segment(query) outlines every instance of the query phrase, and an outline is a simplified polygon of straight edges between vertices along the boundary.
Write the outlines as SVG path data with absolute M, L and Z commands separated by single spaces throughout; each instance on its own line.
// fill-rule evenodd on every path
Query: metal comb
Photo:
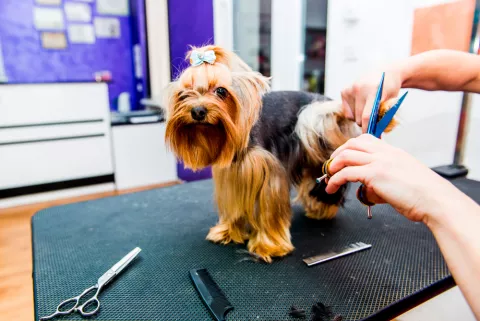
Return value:
M 372 245 L 361 242 L 357 242 L 349 245 L 339 251 L 332 251 L 327 253 L 314 256 L 302 260 L 308 265 L 306 266 L 311 266 L 322 263 L 344 256 L 357 252 L 368 249 L 372 247 Z

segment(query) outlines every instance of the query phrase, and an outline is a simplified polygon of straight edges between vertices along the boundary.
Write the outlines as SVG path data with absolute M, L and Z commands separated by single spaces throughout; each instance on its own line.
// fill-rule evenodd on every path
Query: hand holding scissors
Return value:
M 380 120 L 378 120 L 380 103 L 382 95 L 385 73 L 383 73 L 376 95 L 372 111 L 368 125 L 367 133 L 379 138 L 385 130 L 392 120 L 395 114 L 403 102 L 408 92 L 405 92 L 399 99 L 385 114 Z M 366 196 L 366 189 L 365 185 L 361 185 L 357 190 L 357 199 L 363 204 L 368 207 L 368 218 L 372 219 L 371 207 L 375 205 L 375 204 L 369 201 Z M 333 159 L 331 158 L 325 162 L 322 167 L 322 174 L 324 175 L 316 179 L 317 183 L 319 183 L 324 179 L 332 176 L 329 170 L 329 166 Z
M 137 247 L 129 253 L 99 278 L 96 284 L 91 287 L 86 289 L 79 295 L 61 302 L 58 306 L 55 313 L 49 316 L 40 318 L 40 321 L 52 319 L 57 316 L 66 315 L 75 312 L 79 312 L 83 317 L 91 316 L 97 313 L 100 307 L 100 303 L 98 296 L 103 287 L 109 283 L 114 278 L 134 260 L 136 256 L 140 253 L 141 249 Z M 81 300 L 88 294 L 96 289 L 94 296 L 89 299 L 80 305 Z M 88 307 L 93 307 L 93 309 L 89 311 Z M 70 308 L 67 307 L 73 304 Z

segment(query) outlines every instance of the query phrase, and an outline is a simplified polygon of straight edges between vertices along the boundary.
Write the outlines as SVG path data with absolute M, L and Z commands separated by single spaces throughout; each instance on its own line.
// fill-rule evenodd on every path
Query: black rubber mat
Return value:
M 207 268 L 235 308 L 228 316 L 226 320 L 294 320 L 287 315 L 291 304 L 307 310 L 307 321 L 311 305 L 318 301 L 331 306 L 334 312 L 343 316 L 343 320 L 382 319 L 395 315 L 407 305 L 432 296 L 441 288 L 452 286 L 453 282 L 432 234 L 423 224 L 409 222 L 386 205 L 374 206 L 372 221 L 366 218 L 366 209 L 354 197 L 356 186 L 351 186 L 347 203 L 336 219 L 328 222 L 315 221 L 306 218 L 301 207 L 294 207 L 292 235 L 296 249 L 292 255 L 268 265 L 241 260 L 246 256 L 236 250 L 244 248 L 237 245 L 225 246 L 213 244 L 205 240 L 208 229 L 218 220 L 212 198 L 212 182 L 208 180 L 156 190 L 52 208 L 40 212 L 32 219 L 35 304 L 36 320 L 53 312 L 60 301 L 79 294 L 121 258 L 136 246 L 142 248 L 139 258 L 100 294 L 101 310 L 93 319 L 102 321 L 213 320 L 194 288 L 189 277 L 189 270 L 195 268 Z M 301 259 L 355 242 L 365 242 L 373 245 L 371 249 L 316 266 L 307 267 Z M 454 183 L 478 201 L 480 197 L 480 183 L 458 178 Z M 79 315 L 74 314 L 57 320 L 83 320 Z

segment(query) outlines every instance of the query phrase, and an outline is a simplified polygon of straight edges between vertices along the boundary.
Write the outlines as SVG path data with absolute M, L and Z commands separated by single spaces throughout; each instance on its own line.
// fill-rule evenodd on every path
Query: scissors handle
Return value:
M 91 316 L 97 313 L 100 307 L 100 302 L 98 299 L 98 295 L 100 291 L 100 287 L 97 287 L 97 291 L 93 297 L 89 299 L 81 305 L 76 308 L 75 311 L 79 312 L 82 316 Z M 92 310 L 87 310 L 86 308 L 95 304 L 95 308 Z
M 371 207 L 375 205 L 375 203 L 370 202 L 367 197 L 366 194 L 366 186 L 362 184 L 357 190 L 357 191 L 356 195 L 358 200 L 364 205 L 368 207 L 368 219 L 370 219 L 372 218 L 372 214 Z
M 322 168 L 322 176 L 317 178 L 316 181 L 317 184 L 319 184 L 326 178 L 330 178 L 331 176 L 330 172 L 329 171 L 329 166 L 330 164 L 333 160 L 333 158 L 331 158 L 329 159 L 323 163 Z
M 65 315 L 72 313 L 78 305 L 80 296 L 70 298 L 61 302 L 57 307 L 55 312 L 52 314 L 48 316 L 42 317 L 41 316 L 40 321 L 49 320 L 54 318 L 58 316 Z M 74 304 L 71 308 L 64 310 L 63 307 L 74 302 Z
M 101 288 L 97 285 L 93 286 L 85 290 L 79 295 L 75 297 L 70 298 L 63 301 L 57 306 L 56 312 L 50 315 L 45 317 L 41 317 L 40 320 L 41 321 L 49 320 L 62 315 L 67 315 L 75 311 L 77 311 L 84 316 L 89 316 L 97 312 L 99 308 L 100 304 L 97 297 Z M 83 297 L 95 289 L 96 289 L 95 295 L 80 306 L 78 305 Z M 84 312 L 84 308 L 88 305 L 93 303 L 94 300 L 98 307 L 94 310 L 89 312 Z M 71 308 L 66 309 L 64 308 L 73 303 L 74 303 Z

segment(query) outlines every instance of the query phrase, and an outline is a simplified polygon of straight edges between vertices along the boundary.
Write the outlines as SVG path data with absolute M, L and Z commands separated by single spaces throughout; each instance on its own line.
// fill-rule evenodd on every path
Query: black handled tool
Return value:
M 193 282 L 203 301 L 210 311 L 214 316 L 217 321 L 225 321 L 226 314 L 234 308 L 226 297 L 224 293 L 221 289 L 213 279 L 207 269 L 201 268 L 203 269 L 194 269 L 190 270 L 190 276 Z

